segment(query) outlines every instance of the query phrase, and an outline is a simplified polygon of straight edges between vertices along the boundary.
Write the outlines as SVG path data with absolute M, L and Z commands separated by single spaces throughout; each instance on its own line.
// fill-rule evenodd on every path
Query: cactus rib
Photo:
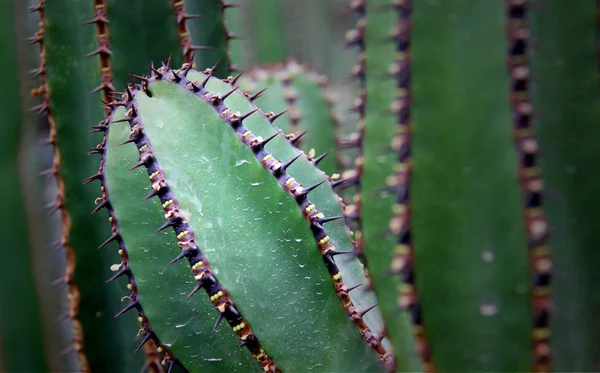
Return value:
M 269 170 L 286 192 L 292 196 L 297 203 L 303 215 L 309 224 L 318 248 L 334 284 L 335 290 L 342 303 L 347 314 L 359 329 L 362 337 L 377 354 L 382 362 L 388 369 L 393 370 L 395 363 L 393 358 L 383 346 L 382 341 L 388 334 L 384 331 L 379 331 L 377 336 L 366 323 L 363 316 L 377 305 L 372 306 L 363 310 L 358 310 L 349 292 L 362 285 L 361 283 L 349 288 L 343 281 L 340 268 L 334 259 L 337 255 L 349 253 L 356 256 L 356 251 L 346 252 L 337 249 L 327 231 L 322 225 L 337 218 L 326 218 L 324 214 L 318 211 L 316 204 L 309 200 L 309 194 L 324 182 L 323 181 L 306 188 L 301 185 L 286 169 L 301 156 L 314 165 L 314 161 L 312 157 L 306 154 L 296 146 L 299 135 L 284 135 L 274 122 L 279 116 L 272 113 L 264 113 L 251 101 L 251 106 L 255 108 L 251 113 L 255 111 L 268 120 L 276 131 L 272 136 L 280 136 L 286 139 L 299 154 L 286 163 L 282 163 L 274 157 L 273 153 L 268 151 L 265 147 L 268 141 L 259 136 L 255 135 L 240 123 L 235 123 L 238 115 L 234 113 L 229 119 L 233 119 L 232 125 L 236 132 L 241 135 L 244 142 L 253 149 L 257 158 L 265 169 Z M 325 181 L 328 181 L 333 190 L 334 184 L 326 174 L 319 170 Z M 225 79 L 226 83 L 231 84 L 231 79 Z M 200 90 L 195 94 L 201 96 Z M 340 197 L 335 197 L 341 202 Z M 251 96 L 244 93 L 246 97 Z
M 104 95 L 104 100 L 108 102 L 111 100 L 110 96 L 115 90 L 113 82 L 112 66 L 110 57 L 112 53 L 110 49 L 110 36 L 108 28 L 107 5 L 105 0 L 94 0 L 94 7 L 95 15 L 94 19 L 90 20 L 85 24 L 95 24 L 96 28 L 97 45 L 97 49 L 86 56 L 99 55 L 100 59 L 100 71 L 101 81 L 100 85 L 91 91 L 91 93 L 102 91 Z
M 33 75 L 41 78 L 41 86 L 31 91 L 32 96 L 42 96 L 43 100 L 41 104 L 34 108 L 38 115 L 46 115 L 50 127 L 50 131 L 47 142 L 52 145 L 53 159 L 53 164 L 50 172 L 55 179 L 58 192 L 55 203 L 50 212 L 60 211 L 61 223 L 61 231 L 60 244 L 64 249 L 66 260 L 65 270 L 62 279 L 67 287 L 69 307 L 68 315 L 72 322 L 73 334 L 71 348 L 77 355 L 81 372 L 85 373 L 90 372 L 90 367 L 85 353 L 83 339 L 83 330 L 79 316 L 79 307 L 80 295 L 79 290 L 74 280 L 74 275 L 76 263 L 75 253 L 70 241 L 71 219 L 70 215 L 64 204 L 65 184 L 60 169 L 60 152 L 56 140 L 57 132 L 56 123 L 50 107 L 50 93 L 46 68 L 46 54 L 44 40 L 46 22 L 45 11 L 45 0 L 41 0 L 30 8 L 31 12 L 37 12 L 40 18 L 39 29 L 31 40 L 39 45 L 40 64 Z
M 394 174 L 389 180 L 387 184 L 396 195 L 395 203 L 392 208 L 393 215 L 389 225 L 390 231 L 397 237 L 395 251 L 390 268 L 392 274 L 400 276 L 403 284 L 398 296 L 398 305 L 410 313 L 413 333 L 417 344 L 417 350 L 422 359 L 422 368 L 424 372 L 435 372 L 436 368 L 433 361 L 429 343 L 425 332 L 418 293 L 416 286 L 416 277 L 414 264 L 415 254 L 411 233 L 410 178 L 412 172 L 411 153 L 411 118 L 410 114 L 411 104 L 411 62 L 410 51 L 411 33 L 410 20 L 412 9 L 412 0 L 405 0 L 392 4 L 398 15 L 398 22 L 393 34 L 397 47 L 397 57 L 390 67 L 389 72 L 397 82 L 398 93 L 391 105 L 391 110 L 397 119 L 395 136 L 390 148 L 397 153 L 397 157 Z
M 352 165 L 342 173 L 342 180 L 349 180 L 344 183 L 343 188 L 352 188 L 352 204 L 348 205 L 346 214 L 354 233 L 355 246 L 359 254 L 361 261 L 368 267 L 367 259 L 364 255 L 364 244 L 363 227 L 361 215 L 361 180 L 363 172 L 363 163 L 364 159 L 362 142 L 365 134 L 366 106 L 366 92 L 367 88 L 366 77 L 366 64 L 365 35 L 366 13 L 366 0 L 351 0 L 350 8 L 358 17 L 355 27 L 346 33 L 346 44 L 349 46 L 356 46 L 358 49 L 358 60 L 352 71 L 351 78 L 359 81 L 359 93 L 352 106 L 350 111 L 358 112 L 359 118 L 357 132 L 345 138 L 341 138 L 337 142 L 341 154 L 342 149 L 351 149 L 356 150 L 357 154 Z
M 111 237 L 100 246 L 106 245 L 109 242 L 115 241 L 119 248 L 118 253 L 121 258 L 117 273 L 106 282 L 111 282 L 123 276 L 127 277 L 127 288 L 131 293 L 125 297 L 131 301 L 114 317 L 118 317 L 135 308 L 138 313 L 138 320 L 142 326 L 137 334 L 143 336 L 135 349 L 136 353 L 143 345 L 146 356 L 145 368 L 149 368 L 153 372 L 157 372 L 162 371 L 161 366 L 161 361 L 168 366 L 168 372 L 176 365 L 179 366 L 185 370 L 180 361 L 175 358 L 171 352 L 160 340 L 152 328 L 150 322 L 146 316 L 142 305 L 139 299 L 135 277 L 130 268 L 128 252 L 124 241 L 121 236 L 116 215 L 109 198 L 108 190 L 104 176 L 105 157 L 108 135 L 115 108 L 119 107 L 117 101 L 112 101 L 108 106 L 111 110 L 108 116 L 99 127 L 101 131 L 105 133 L 104 137 L 98 148 L 102 157 L 98 171 L 101 188 L 102 196 L 96 200 L 97 206 L 93 213 L 103 208 L 107 210 L 111 227 Z M 160 353 L 164 353 L 164 358 L 160 358 Z
M 183 55 L 184 63 L 193 63 L 194 57 L 194 51 L 199 50 L 211 48 L 207 46 L 194 46 L 191 42 L 189 33 L 189 29 L 186 23 L 188 19 L 198 18 L 202 15 L 194 15 L 185 13 L 184 4 L 185 2 L 182 0 L 172 0 L 172 6 L 175 13 L 178 27 L 178 32 L 180 40 L 180 43 L 183 49 Z
M 127 92 L 125 105 L 127 109 L 126 116 L 131 128 L 131 136 L 129 142 L 135 143 L 140 156 L 140 165 L 145 166 L 151 182 L 153 191 L 148 197 L 158 196 L 165 212 L 166 223 L 160 229 L 172 227 L 177 237 L 178 244 L 182 249 L 181 253 L 172 262 L 187 258 L 197 284 L 188 295 L 189 298 L 201 289 L 205 290 L 211 301 L 219 313 L 219 320 L 223 318 L 227 321 L 241 341 L 261 365 L 264 371 L 271 372 L 279 372 L 278 368 L 265 351 L 254 334 L 249 323 L 238 310 L 227 291 L 219 282 L 211 269 L 207 259 L 196 244 L 194 232 L 191 227 L 180 214 L 179 203 L 167 183 L 163 172 L 153 155 L 151 142 L 144 132 L 144 125 L 138 114 L 140 111 L 134 98 L 139 91 L 146 92 L 136 85 L 132 92 Z M 178 83 L 183 86 L 189 82 L 185 77 L 190 66 L 189 62 L 179 74 L 165 66 L 158 69 L 160 76 L 153 72 L 148 78 L 148 82 L 164 80 Z M 215 70 L 211 69 L 208 75 L 212 76 Z
M 552 258 L 548 240 L 548 225 L 543 202 L 543 184 L 538 157 L 538 146 L 533 126 L 533 111 L 530 92 L 529 70 L 527 53 L 530 33 L 527 16 L 527 0 L 508 0 L 507 5 L 507 30 L 509 41 L 508 64 L 511 80 L 511 100 L 515 132 L 515 142 L 519 152 L 519 177 L 525 200 L 524 221 L 526 226 L 527 240 L 532 276 L 531 300 L 533 323 L 532 341 L 533 353 L 532 368 L 534 372 L 546 372 L 551 370 L 550 320 L 551 294 L 551 280 Z

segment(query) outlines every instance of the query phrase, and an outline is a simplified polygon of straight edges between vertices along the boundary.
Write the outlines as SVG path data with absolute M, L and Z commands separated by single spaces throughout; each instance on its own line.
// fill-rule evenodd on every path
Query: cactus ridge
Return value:
M 110 49 L 110 36 L 108 26 L 108 14 L 107 5 L 105 0 L 94 0 L 94 5 L 95 17 L 84 24 L 95 24 L 96 28 L 97 48 L 92 52 L 85 56 L 90 57 L 97 54 L 100 58 L 100 71 L 101 81 L 100 85 L 91 91 L 89 94 L 101 91 L 103 92 L 105 101 L 110 102 L 110 96 L 115 90 L 113 82 L 112 64 L 110 57 L 112 53 Z
M 342 175 L 343 180 L 347 179 L 348 181 L 344 183 L 343 188 L 349 188 L 352 192 L 352 204 L 348 205 L 346 215 L 352 230 L 354 231 L 355 246 L 359 254 L 359 258 L 368 269 L 368 264 L 367 259 L 364 254 L 364 242 L 362 221 L 361 214 L 361 181 L 363 170 L 363 160 L 364 160 L 362 143 L 364 138 L 366 111 L 366 77 L 365 73 L 366 61 L 365 36 L 364 38 L 366 19 L 366 0 L 355 0 L 350 3 L 350 8 L 358 17 L 355 27 L 346 33 L 346 43 L 349 47 L 353 46 L 358 48 L 358 60 L 351 73 L 351 79 L 355 79 L 359 81 L 359 93 L 350 110 L 359 114 L 359 118 L 357 132 L 350 135 L 344 138 L 340 138 L 337 142 L 341 154 L 341 150 L 352 150 L 356 151 L 356 156 L 354 159 L 354 164 L 345 165 Z
M 252 114 L 256 111 L 270 122 L 273 128 L 277 131 L 273 136 L 280 135 L 285 137 L 300 155 L 283 164 L 264 148 L 270 138 L 264 140 L 259 136 L 254 135 L 244 127 L 241 120 L 237 123 L 238 113 L 230 114 L 230 123 L 244 142 L 253 149 L 257 158 L 265 169 L 269 170 L 284 190 L 294 198 L 308 223 L 310 224 L 313 235 L 328 271 L 332 278 L 336 292 L 342 303 L 346 312 L 359 329 L 362 337 L 377 353 L 380 359 L 388 369 L 392 370 L 395 365 L 394 359 L 386 350 L 381 341 L 388 336 L 385 331 L 380 331 L 379 335 L 375 335 L 363 318 L 366 313 L 374 309 L 377 304 L 358 312 L 349 293 L 364 284 L 360 283 L 348 288 L 344 282 L 339 268 L 334 259 L 337 255 L 348 254 L 358 256 L 357 251 L 338 251 L 331 241 L 323 224 L 343 217 L 325 217 L 308 198 L 309 193 L 320 186 L 322 182 L 305 188 L 285 171 L 299 157 L 303 157 L 313 164 L 328 181 L 333 190 L 345 180 L 334 182 L 322 171 L 317 168 L 318 158 L 314 158 L 307 154 L 297 147 L 297 141 L 304 133 L 292 135 L 283 135 L 281 130 L 273 123 L 282 114 L 265 113 L 252 102 L 252 106 L 256 108 L 248 114 Z M 340 202 L 344 212 L 344 207 L 340 197 L 333 193 Z M 231 84 L 232 78 L 227 78 L 225 82 Z M 200 97 L 201 93 L 197 90 L 196 95 Z M 227 107 L 225 115 L 229 115 Z M 247 98 L 252 96 L 244 93 Z
M 186 20 L 203 17 L 200 15 L 192 14 L 188 14 L 185 12 L 183 0 L 172 0 L 172 6 L 176 16 L 179 37 L 183 52 L 184 62 L 186 63 L 193 62 L 193 55 L 196 50 L 210 49 L 210 46 L 198 46 L 192 45 Z
M 46 21 L 45 14 L 45 0 L 40 0 L 37 4 L 29 8 L 31 12 L 37 12 L 40 18 L 39 27 L 34 36 L 28 40 L 33 44 L 38 44 L 40 64 L 38 68 L 32 71 L 33 77 L 41 77 L 41 85 L 31 91 L 31 96 L 42 96 L 43 100 L 41 104 L 34 107 L 31 111 L 36 111 L 38 115 L 47 117 L 50 129 L 46 143 L 52 145 L 53 161 L 52 168 L 42 173 L 53 176 L 56 182 L 57 190 L 56 200 L 52 205 L 48 206 L 50 214 L 60 211 L 61 225 L 60 247 L 64 248 L 66 260 L 65 270 L 60 282 L 67 285 L 68 311 L 65 317 L 71 320 L 73 333 L 71 346 L 65 352 L 76 352 L 82 373 L 90 372 L 90 367 L 85 352 L 83 341 L 83 330 L 79 316 L 79 309 L 80 293 L 74 279 L 74 275 L 76 263 L 75 253 L 70 241 L 71 227 L 71 217 L 65 205 L 65 184 L 60 171 L 60 163 L 61 159 L 60 152 L 56 139 L 57 131 L 56 124 L 50 106 L 50 94 L 46 66 L 44 38 Z
M 392 35 L 398 52 L 396 59 L 389 68 L 389 73 L 396 79 L 398 90 L 397 96 L 391 105 L 391 113 L 397 117 L 396 134 L 390 148 L 397 153 L 397 159 L 393 176 L 386 182 L 396 196 L 395 203 L 392 208 L 393 215 L 388 228 L 397 238 L 395 251 L 390 268 L 392 274 L 400 276 L 403 284 L 398 296 L 398 305 L 410 313 L 410 319 L 413 325 L 412 331 L 417 342 L 417 349 L 422 359 L 424 372 L 436 372 L 429 343 L 425 332 L 418 293 L 416 287 L 416 279 L 414 263 L 415 252 L 411 234 L 410 178 L 412 170 L 411 155 L 411 119 L 410 115 L 411 97 L 411 66 L 410 49 L 411 33 L 410 20 L 412 8 L 412 0 L 407 0 L 393 5 L 398 15 L 398 23 Z
M 146 198 L 159 197 L 165 212 L 166 222 L 158 230 L 173 227 L 177 236 L 178 244 L 182 249 L 181 253 L 173 259 L 171 263 L 187 258 L 197 284 L 188 295 L 188 299 L 201 289 L 204 289 L 215 307 L 220 312 L 214 330 L 223 318 L 228 322 L 242 343 L 249 349 L 253 356 L 261 365 L 265 371 L 272 372 L 280 371 L 264 350 L 253 333 L 249 323 L 239 312 L 225 288 L 219 282 L 211 269 L 208 261 L 196 244 L 194 233 L 189 225 L 180 214 L 177 199 L 167 185 L 164 174 L 153 154 L 151 140 L 143 133 L 143 123 L 137 114 L 139 111 L 134 97 L 140 90 L 151 96 L 148 85 L 151 81 L 162 80 L 177 82 L 182 86 L 190 81 L 184 78 L 192 66 L 188 62 L 180 72 L 181 76 L 167 65 L 155 70 L 151 70 L 151 75 L 143 78 L 141 86 L 135 85 L 131 91 L 129 86 L 123 100 L 120 104 L 127 108 L 126 117 L 131 127 L 131 137 L 126 143 L 135 143 L 140 155 L 140 162 L 135 165 L 134 169 L 142 166 L 146 167 L 152 186 L 152 191 Z M 216 66 L 208 72 L 209 78 L 214 73 Z M 114 236 L 120 237 L 115 232 L 109 240 Z
M 111 101 L 108 106 L 112 109 L 108 116 L 97 129 L 105 134 L 101 143 L 97 148 L 102 157 L 100 163 L 97 175 L 102 175 L 96 179 L 100 180 L 102 196 L 96 200 L 97 206 L 92 213 L 94 214 L 102 209 L 107 209 L 111 226 L 111 236 L 99 246 L 102 247 L 113 241 L 117 243 L 119 248 L 118 252 L 121 258 L 121 262 L 118 266 L 119 268 L 116 274 L 106 281 L 111 282 L 123 276 L 127 276 L 127 288 L 131 293 L 122 299 L 128 299 L 131 301 L 114 317 L 119 317 L 131 310 L 135 309 L 138 314 L 138 320 L 142 326 L 137 334 L 142 336 L 140 341 L 135 349 L 136 353 L 143 345 L 146 355 L 146 360 L 144 369 L 148 368 L 152 371 L 162 371 L 161 363 L 168 366 L 167 371 L 171 371 L 174 366 L 176 365 L 187 371 L 180 361 L 175 358 L 172 353 L 160 340 L 152 328 L 139 299 L 135 278 L 130 267 L 128 253 L 125 243 L 120 234 L 116 215 L 114 210 L 111 205 L 104 177 L 105 155 L 108 135 L 114 112 L 122 104 L 116 101 Z M 160 356 L 161 352 L 164 354 L 162 358 Z
M 533 371 L 542 372 L 551 370 L 550 320 L 552 268 L 553 264 L 549 244 L 548 225 L 543 204 L 543 184 L 538 157 L 538 143 L 534 136 L 533 119 L 533 111 L 530 92 L 528 57 L 529 29 L 527 17 L 527 2 L 523 0 L 509 0 L 507 6 L 507 29 L 509 41 L 508 64 L 511 77 L 511 104 L 513 113 L 516 145 L 520 154 L 519 177 L 524 196 L 525 205 L 524 214 L 527 236 L 527 243 L 532 274 L 532 305 L 533 327 L 532 337 L 533 357 Z

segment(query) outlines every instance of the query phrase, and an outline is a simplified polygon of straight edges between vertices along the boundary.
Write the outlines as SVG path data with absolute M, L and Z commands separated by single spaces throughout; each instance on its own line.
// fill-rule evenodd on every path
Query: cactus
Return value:
M 30 199 L 40 191 L 22 184 L 26 169 L 16 156 L 28 151 L 24 127 L 34 119 L 23 114 L 23 57 L 13 32 L 26 14 L 17 0 L 0 5 L 2 67 L 9 72 L 1 88 L 3 193 L 7 214 L 0 225 L 8 268 L 3 271 L 0 307 L 0 370 L 199 372 L 214 371 L 383 371 L 590 371 L 598 368 L 597 259 L 592 240 L 597 227 L 598 151 L 593 142 L 599 102 L 595 4 L 552 0 L 539 5 L 526 0 L 464 1 L 357 0 L 344 2 L 357 24 L 345 36 L 358 60 L 349 80 L 330 82 L 313 69 L 340 77 L 349 59 L 333 57 L 327 42 L 339 34 L 324 18 L 342 12 L 336 2 L 250 1 L 239 5 L 218 0 L 119 1 L 115 0 L 41 0 L 32 7 L 31 21 L 40 24 L 29 41 L 38 46 L 39 64 L 32 74 L 41 85 L 30 93 L 40 101 L 34 110 L 50 128 L 44 143 L 52 150 L 52 165 L 40 181 L 58 192 L 49 207 L 50 219 L 33 222 Z M 48 327 L 48 297 L 60 297 L 63 313 L 55 327 Z M 58 243 L 47 242 L 48 255 L 39 256 L 44 227 L 59 224 Z M 37 270 L 46 260 L 49 267 L 67 263 L 58 281 Z M 62 361 L 53 356 L 61 333 L 69 335 Z M 270 64 L 249 67 L 247 60 Z

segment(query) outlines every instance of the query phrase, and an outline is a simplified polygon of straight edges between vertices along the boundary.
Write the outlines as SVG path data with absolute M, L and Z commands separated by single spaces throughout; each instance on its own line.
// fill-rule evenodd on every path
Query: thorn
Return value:
M 119 144 L 118 146 L 122 146 L 127 144 L 132 143 L 136 141 L 135 138 L 132 137 L 127 140 Z
M 272 123 L 281 116 L 286 113 L 287 113 L 288 110 L 285 110 L 281 112 L 277 114 L 276 114 L 269 118 L 270 122 Z
M 204 80 L 201 84 L 204 89 L 206 85 L 210 79 L 213 75 L 215 71 L 214 70 L 210 70 L 207 74 L 206 78 Z
M 93 19 L 82 24 L 83 26 L 96 23 L 101 23 L 110 24 L 110 22 L 104 17 L 98 17 L 98 16 Z
M 148 331 L 146 331 L 146 333 L 140 342 L 136 347 L 134 350 L 134 353 L 137 353 L 142 346 L 149 341 L 152 336 L 152 332 Z
M 132 171 L 143 166 L 145 166 L 148 161 L 148 158 L 144 158 L 146 159 L 142 159 L 129 169 L 128 171 Z
M 98 126 L 90 126 L 91 130 L 90 129 L 89 133 L 104 132 L 107 130 L 106 126 L 104 125 L 100 125 Z
M 67 284 L 67 282 L 64 276 L 62 276 L 51 282 L 51 286 L 63 286 Z
M 74 352 L 75 351 L 73 346 L 70 346 L 66 348 L 61 352 L 61 356 L 64 357 Z
M 84 56 L 84 58 L 88 58 L 95 55 L 99 55 L 104 54 L 110 56 L 112 55 L 112 53 L 107 47 L 103 46 L 98 48 L 92 52 Z
M 184 258 L 188 257 L 196 250 L 189 248 L 182 250 L 180 254 L 179 254 L 173 259 L 169 262 L 169 264 L 173 264 Z
M 171 59 L 172 57 L 170 53 L 167 59 L 166 64 L 164 62 L 163 64 L 168 71 L 170 69 Z
M 159 79 L 161 79 L 163 75 L 161 72 L 156 69 L 155 69 L 153 65 L 150 65 L 149 68 L 152 75 L 153 72 L 155 76 Z
M 171 72 L 173 75 L 174 79 L 176 83 L 179 83 L 182 79 L 176 72 L 175 70 L 171 70 Z
M 146 201 L 160 194 L 160 189 L 158 190 L 152 189 L 152 191 L 146 196 L 142 199 L 142 202 Z
M 109 123 L 114 123 L 129 122 L 129 119 L 125 118 L 117 120 L 113 120 Z
M 258 111 L 259 109 L 257 108 L 253 110 L 252 110 L 249 112 L 241 116 L 238 120 L 241 121 L 245 120 L 247 118 L 251 115 Z
M 234 88 L 222 96 L 222 99 L 223 101 L 233 93 L 237 91 L 238 87 L 232 87 Z
M 378 305 L 376 304 L 360 312 L 359 313 L 359 314 L 361 318 L 365 316 L 364 315 L 373 309 Z
M 127 266 L 123 266 L 117 273 L 107 280 L 106 279 L 106 283 L 109 283 L 124 275 L 129 275 L 127 274 L 131 273 L 129 267 Z
M 186 300 L 187 300 L 199 291 L 202 287 L 202 282 L 200 281 L 199 280 L 197 284 L 194 288 L 188 295 L 186 298 Z
M 143 76 L 136 75 L 132 73 L 129 75 L 133 78 L 135 78 L 147 84 L 148 82 L 149 84 L 149 79 Z M 129 91 L 128 94 L 129 96 L 130 92 L 129 87 L 127 87 L 125 88 Z
M 188 52 L 189 51 L 204 50 L 210 50 L 215 49 L 211 46 L 203 45 L 191 45 L 187 47 Z
M 259 142 L 252 146 L 253 149 L 256 150 L 264 148 L 264 147 L 267 143 L 271 141 L 279 135 L 279 134 L 283 131 L 279 130 L 277 132 L 265 139 Z
M 291 144 L 295 146 L 299 141 L 308 131 L 309 130 L 305 130 L 305 131 L 296 136 L 292 139 L 290 141 Z
M 340 179 L 336 181 L 331 183 L 332 188 L 335 188 L 343 184 L 348 182 L 349 181 L 353 179 L 351 178 L 346 178 L 344 179 Z
M 96 180 L 100 180 L 103 178 L 103 174 L 100 172 L 98 172 L 98 173 L 91 176 L 84 180 L 83 184 L 87 184 L 91 182 Z
M 303 197 L 307 195 L 315 189 L 327 181 L 328 180 L 324 180 L 311 186 L 307 188 L 305 188 L 303 187 L 302 191 L 297 195 L 295 196 L 296 198 Z
M 232 3 L 228 3 L 222 2 L 222 9 L 224 10 L 230 8 L 234 8 L 239 7 L 239 5 Z
M 97 212 L 103 208 L 110 206 L 110 202 L 106 199 L 103 199 L 94 209 L 91 214 L 91 215 L 95 215 Z
M 169 219 L 154 232 L 159 232 L 167 228 L 175 225 L 181 222 L 181 218 L 178 216 Z
M 235 85 L 239 79 L 243 74 L 245 72 L 241 71 L 238 75 L 233 78 L 230 83 L 231 83 L 232 86 L 236 86 Z
M 284 171 L 290 166 L 298 159 L 302 156 L 302 154 L 298 154 L 298 155 L 290 160 L 283 164 L 282 164 L 280 169 Z
M 220 58 L 213 66 L 210 71 L 210 75 L 214 74 L 219 65 L 221 61 Z
M 320 161 L 321 162 L 329 153 L 330 155 L 331 150 L 330 150 L 326 152 L 314 159 L 313 162 L 313 163 L 316 167 Z
M 248 98 L 251 102 L 257 99 L 266 91 L 268 87 L 265 88 L 250 96 Z M 273 121 L 274 119 L 270 120 Z
M 48 215 L 52 215 L 58 211 L 61 208 L 62 204 L 58 200 L 54 202 L 45 207 L 49 208 Z
M 136 299 L 135 301 L 132 301 L 128 304 L 120 311 L 114 316 L 114 318 L 118 318 L 119 317 L 128 311 L 134 308 L 138 309 L 139 311 L 139 303 Z
M 190 61 L 187 65 L 183 71 L 183 76 L 186 77 L 190 70 L 191 70 L 195 56 L 195 54 L 193 51 L 190 56 Z
M 99 249 L 105 246 L 111 242 L 120 238 L 120 234 L 117 232 L 115 232 L 105 241 L 97 248 Z
M 334 257 L 338 255 L 351 254 L 353 254 L 354 256 L 355 252 L 353 251 L 332 251 L 334 252 L 330 252 L 330 255 Z
M 358 288 L 364 285 L 362 284 L 364 283 L 360 283 L 358 284 L 353 286 L 349 288 L 348 287 L 346 291 L 349 292 Z
M 220 311 L 217 319 L 212 329 L 213 334 L 216 330 L 218 326 L 222 320 L 224 316 L 224 313 Z
M 322 224 L 333 221 L 344 218 L 346 217 L 343 215 L 337 215 L 339 216 L 328 217 L 319 219 L 319 223 Z

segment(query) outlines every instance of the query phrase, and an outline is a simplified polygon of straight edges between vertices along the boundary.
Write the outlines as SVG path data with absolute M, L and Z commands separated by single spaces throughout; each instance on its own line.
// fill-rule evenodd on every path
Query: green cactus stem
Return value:
M 542 176 L 551 250 L 555 263 L 540 260 L 538 268 L 547 271 L 550 264 L 554 276 L 552 282 L 552 349 L 553 371 L 598 371 L 600 324 L 597 314 L 600 304 L 598 268 L 600 264 L 595 237 L 600 228 L 596 213 L 600 208 L 598 193 L 600 189 L 600 155 L 596 140 L 599 136 L 600 96 L 598 89 L 597 20 L 598 4 L 592 1 L 572 3 L 552 0 L 539 4 L 533 3 L 529 6 L 531 36 L 530 40 L 531 70 L 524 71 L 533 78 L 529 92 L 533 103 L 535 131 L 539 149 L 537 153 Z M 539 304 L 544 307 L 550 307 L 549 299 L 540 297 Z M 539 342 L 540 351 L 547 350 Z
M 343 221 L 335 221 L 341 213 L 341 206 L 322 172 L 315 168 L 268 120 L 269 115 L 250 115 L 257 111 L 244 94 L 232 88 L 231 81 L 223 82 L 211 77 L 213 70 L 202 73 L 191 71 L 189 65 L 178 71 L 160 68 L 125 95 L 126 118 L 130 123 L 130 137 L 125 143 L 135 143 L 141 156 L 134 168 L 145 166 L 152 185 L 148 198 L 158 195 L 162 208 L 151 212 L 156 217 L 166 213 L 167 222 L 160 229 L 173 227 L 178 239 L 167 246 L 168 235 L 158 235 L 151 251 L 163 250 L 176 242 L 183 249 L 169 255 L 177 260 L 186 258 L 196 280 L 188 285 L 191 293 L 171 292 L 169 297 L 164 296 L 166 289 L 156 289 L 156 265 L 151 261 L 129 260 L 129 267 L 138 280 L 135 286 L 140 302 L 133 301 L 129 309 L 144 303 L 144 316 L 153 326 L 148 338 L 160 342 L 159 349 L 167 349 L 190 371 L 201 369 L 197 350 L 189 350 L 190 342 L 202 349 L 201 337 L 192 333 L 193 340 L 186 341 L 186 329 L 178 334 L 178 340 L 167 345 L 162 335 L 174 327 L 167 310 L 203 288 L 216 309 L 213 320 L 225 319 L 265 370 L 311 368 L 318 371 L 383 369 L 377 358 L 378 353 L 387 365 L 393 364 L 380 341 L 384 336 L 372 333 L 365 320 L 379 318 L 373 302 L 369 292 L 351 299 L 345 281 L 365 278 L 360 265 L 352 255 L 352 247 Z M 111 208 L 120 225 L 107 242 L 114 240 L 129 247 L 137 226 L 144 225 L 150 217 L 141 218 L 137 201 L 129 200 L 123 191 L 131 189 L 115 181 L 128 179 L 122 158 L 111 161 L 116 141 L 109 133 L 107 157 L 95 178 L 107 181 L 103 205 Z M 189 270 L 178 264 L 167 268 L 167 260 L 158 266 L 163 271 L 177 271 L 182 287 L 189 281 Z M 321 181 L 306 189 L 300 185 L 316 179 Z M 314 206 L 313 197 L 322 201 L 322 211 Z M 278 162 L 278 155 L 286 155 L 287 163 Z M 190 304 L 186 312 L 198 312 Z M 358 357 L 359 365 L 348 356 Z M 219 154 L 236 155 L 225 157 L 214 157 Z M 360 334 L 352 325 L 353 320 L 359 328 Z M 197 296 L 188 301 L 195 305 Z M 328 212 L 338 212 L 329 219 Z M 273 313 L 280 316 L 264 317 Z
M 32 259 L 25 207 L 23 202 L 18 165 L 22 131 L 21 105 L 18 74 L 6 74 L 0 89 L 0 112 L 2 116 L 0 123 L 0 171 L 2 178 L 0 185 L 0 192 L 3 197 L 4 212 L 0 218 L 0 235 L 2 239 L 4 269 L 0 273 L 0 344 L 2 348 L 0 366 L 1 371 L 42 371 L 47 369 L 44 350 L 44 340 L 34 273 L 34 263 Z M 6 71 L 17 71 L 17 57 L 14 34 L 13 7 L 12 2 L 1 2 L 0 7 L 0 48 L 3 52 L 0 58 L 0 67 Z

